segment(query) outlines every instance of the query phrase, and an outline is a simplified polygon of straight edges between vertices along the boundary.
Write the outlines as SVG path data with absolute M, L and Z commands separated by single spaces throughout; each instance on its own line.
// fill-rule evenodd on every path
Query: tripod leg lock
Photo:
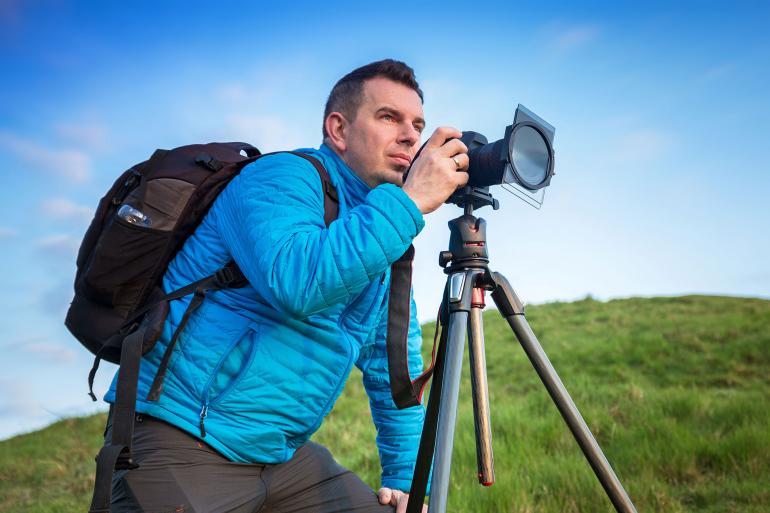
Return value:
M 448 298 L 450 303 L 456 303 L 461 302 L 465 283 L 465 273 L 455 273 L 450 276 L 449 287 L 449 296 Z
M 447 296 L 447 307 L 448 313 L 461 312 L 470 312 L 472 306 L 473 292 L 474 287 L 478 286 L 479 279 L 483 274 L 483 270 L 467 270 L 451 273 L 449 277 L 448 287 L 445 293 Z

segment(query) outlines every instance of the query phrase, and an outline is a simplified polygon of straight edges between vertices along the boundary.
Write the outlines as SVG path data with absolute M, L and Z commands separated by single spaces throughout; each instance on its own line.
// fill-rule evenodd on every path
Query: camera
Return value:
M 488 195 L 488 186 L 501 185 L 507 190 L 534 207 L 539 208 L 543 203 L 545 187 L 549 185 L 554 172 L 554 153 L 553 142 L 556 128 L 519 103 L 515 113 L 513 123 L 506 127 L 504 137 L 490 144 L 480 132 L 464 131 L 461 140 L 468 146 L 469 165 L 468 169 L 469 179 L 465 188 L 451 196 L 447 202 L 461 205 L 472 202 L 476 208 L 487 203 L 497 209 L 497 202 Z

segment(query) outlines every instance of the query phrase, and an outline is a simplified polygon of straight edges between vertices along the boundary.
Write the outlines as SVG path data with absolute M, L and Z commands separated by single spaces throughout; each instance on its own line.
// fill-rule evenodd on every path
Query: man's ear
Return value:
M 347 145 L 346 139 L 348 128 L 348 122 L 342 114 L 338 112 L 332 112 L 327 117 L 324 123 L 325 128 L 327 133 L 327 137 L 333 148 L 340 153 L 345 153 Z

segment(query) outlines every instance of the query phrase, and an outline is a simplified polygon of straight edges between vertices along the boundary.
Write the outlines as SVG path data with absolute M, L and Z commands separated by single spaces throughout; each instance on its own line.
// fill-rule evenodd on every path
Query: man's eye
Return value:
M 395 119 L 392 115 L 388 114 L 385 114 L 383 117 L 384 120 L 389 121 L 394 121 Z

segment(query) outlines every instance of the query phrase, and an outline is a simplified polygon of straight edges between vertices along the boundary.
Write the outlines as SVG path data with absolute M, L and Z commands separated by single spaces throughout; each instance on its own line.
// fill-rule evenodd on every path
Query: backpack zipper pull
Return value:
M 206 433 L 204 423 L 204 421 L 207 415 L 208 409 L 208 405 L 204 404 L 201 410 L 200 415 L 200 422 L 199 424 L 201 437 L 205 439 Z

